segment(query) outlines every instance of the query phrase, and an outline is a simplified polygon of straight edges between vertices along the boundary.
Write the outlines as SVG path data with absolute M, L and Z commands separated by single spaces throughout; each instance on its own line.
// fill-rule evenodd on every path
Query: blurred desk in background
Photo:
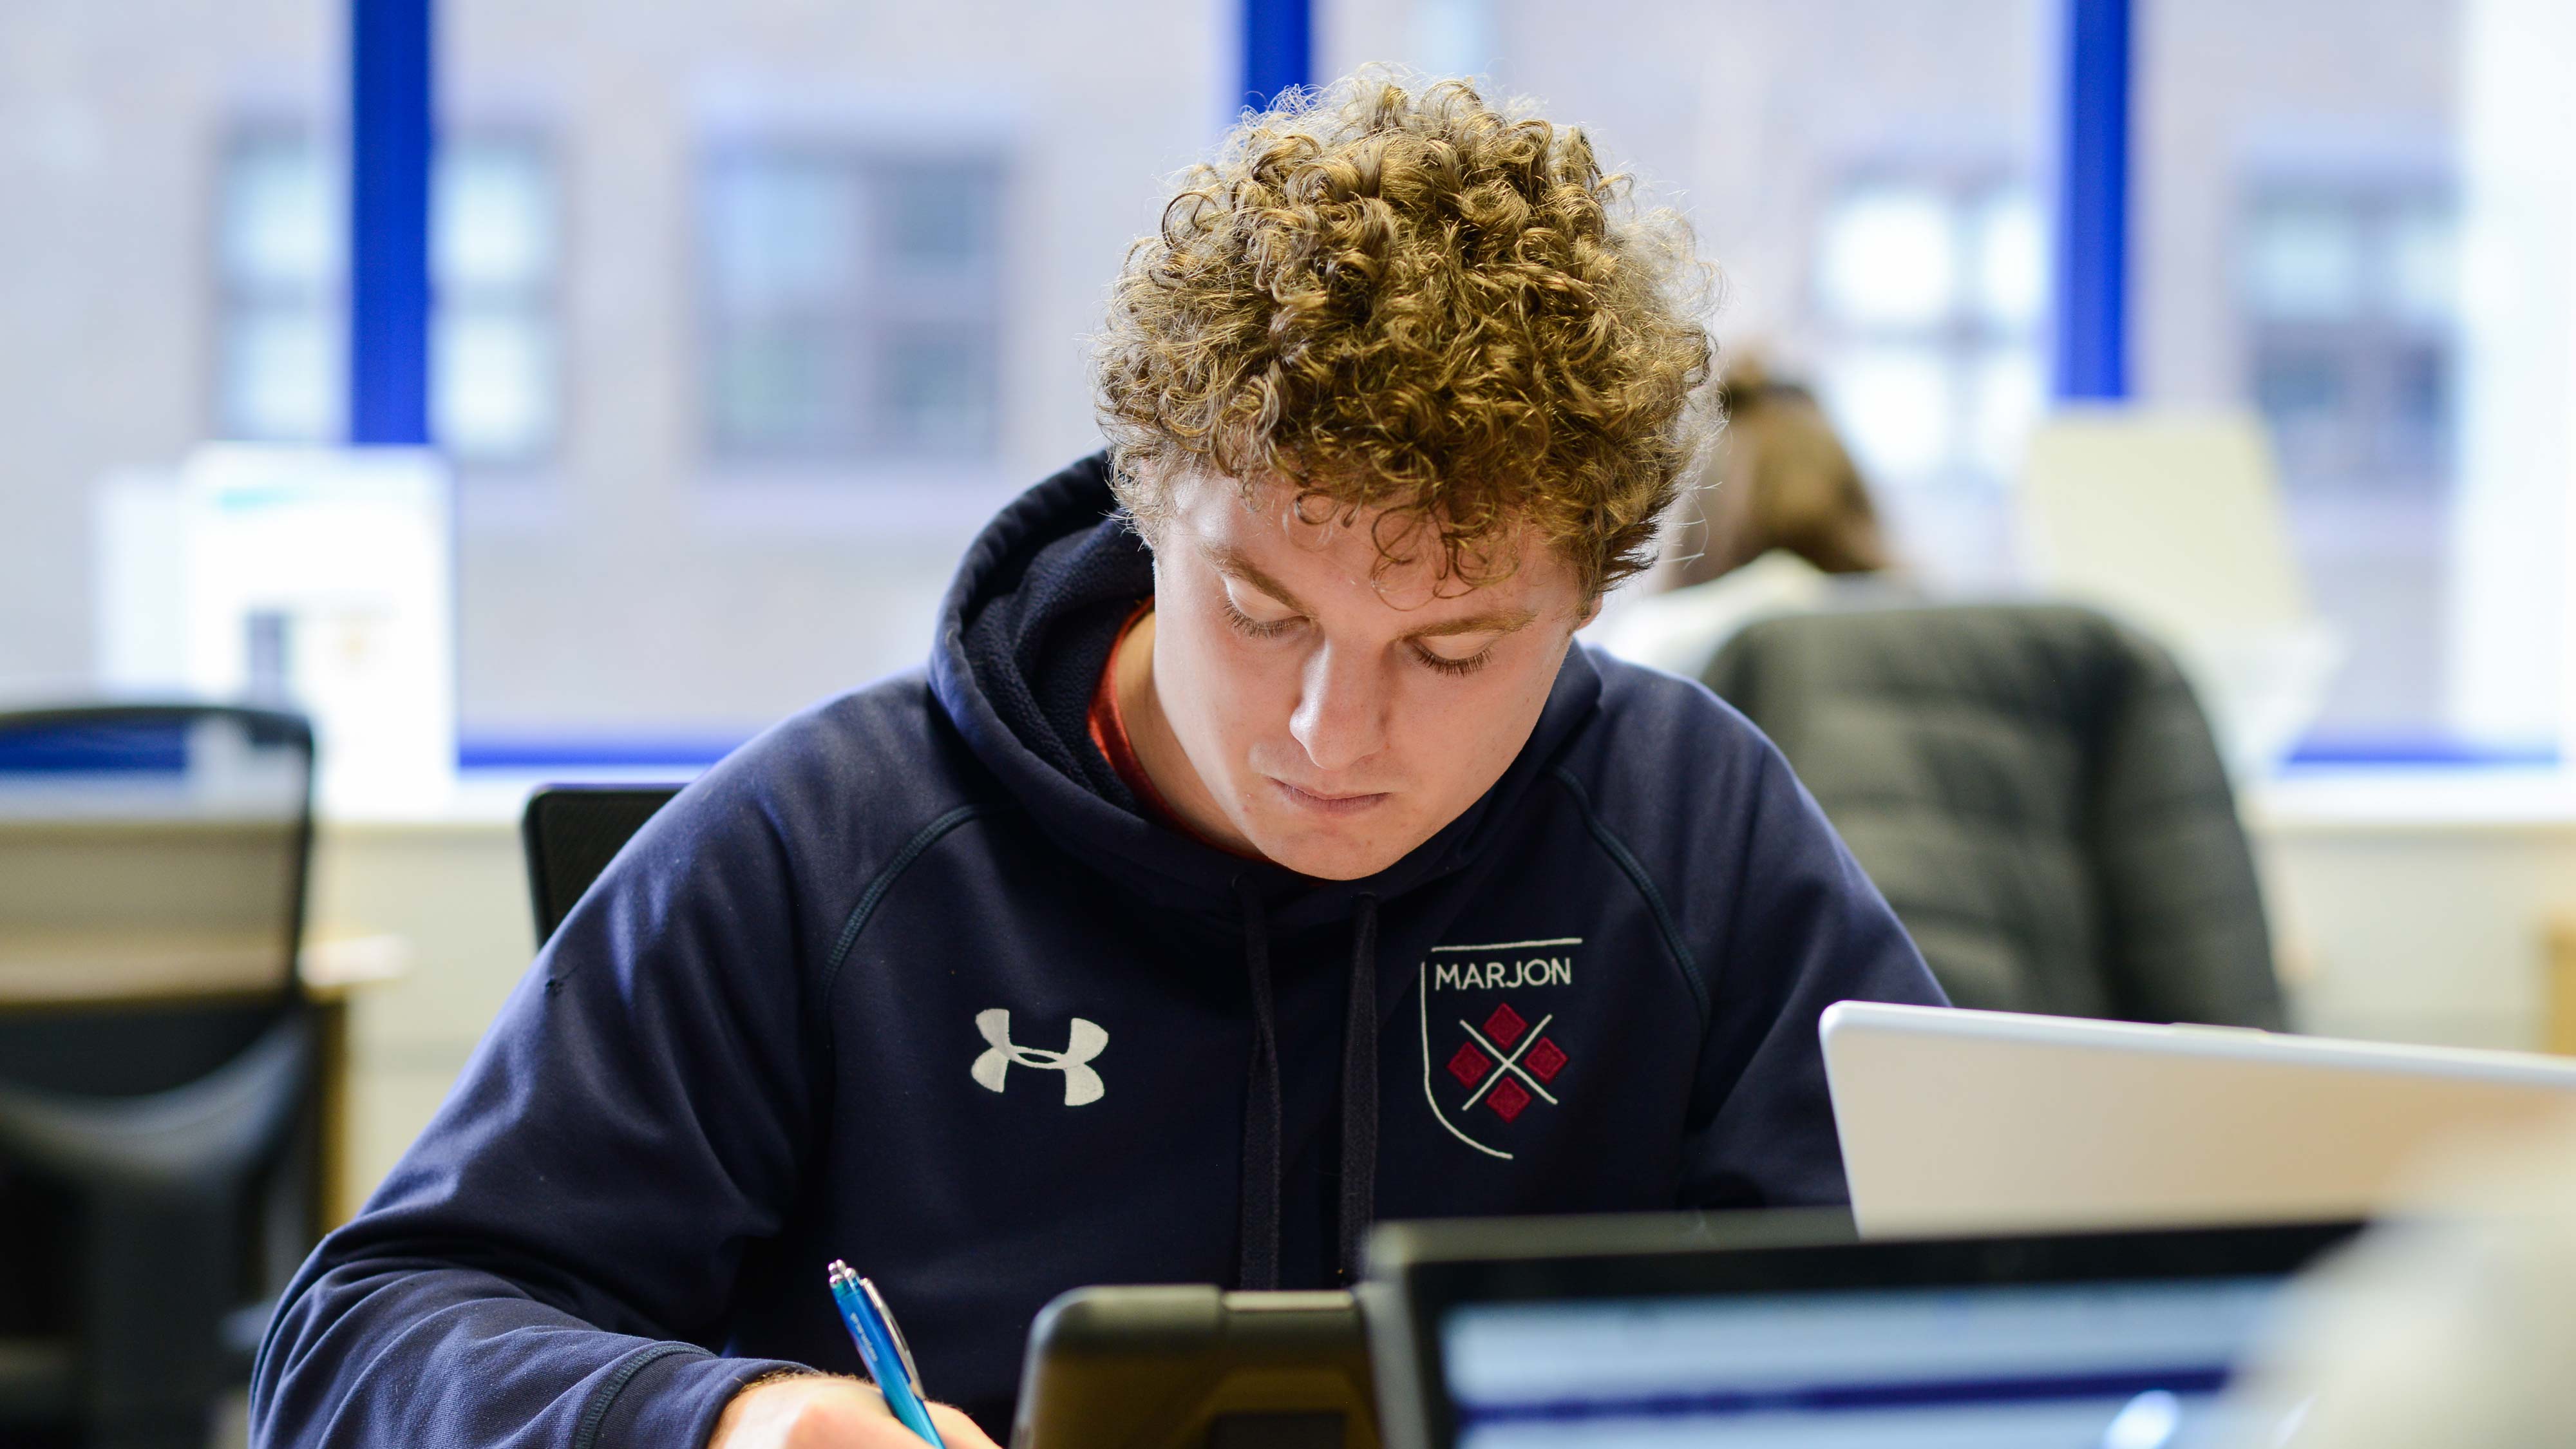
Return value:
M 353 1165 L 353 1069 L 350 1025 L 352 996 L 389 987 L 409 973 L 413 950 L 405 937 L 391 934 L 353 935 L 310 935 L 299 956 L 299 971 L 316 1016 L 320 1084 L 315 1183 L 319 1222 L 325 1232 L 349 1220 L 375 1179 L 361 1183 Z
M 2245 793 L 2242 808 L 2254 836 L 2279 956 L 2303 1029 L 2325 1034 L 2439 1044 L 2535 1050 L 2551 1046 L 2553 1016 L 2576 1008 L 2555 986 L 2550 945 L 2553 923 L 2576 918 L 2576 773 L 2518 768 L 2376 768 L 2298 771 Z

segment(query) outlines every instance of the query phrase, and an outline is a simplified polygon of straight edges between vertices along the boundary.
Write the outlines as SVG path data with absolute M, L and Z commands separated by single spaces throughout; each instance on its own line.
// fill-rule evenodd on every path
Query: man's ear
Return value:
M 1574 631 L 1578 632 L 1596 619 L 1601 612 L 1606 602 L 1606 595 L 1596 595 L 1579 615 L 1574 626 Z

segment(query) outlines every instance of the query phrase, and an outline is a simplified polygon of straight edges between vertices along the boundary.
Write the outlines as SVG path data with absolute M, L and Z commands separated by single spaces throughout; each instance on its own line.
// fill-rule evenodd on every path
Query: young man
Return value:
M 972 545 L 944 606 L 929 671 L 842 697 L 771 731 L 694 784 L 639 836 L 551 940 L 440 1114 L 363 1212 L 317 1250 L 276 1317 L 256 1375 L 254 1422 L 268 1445 L 905 1445 L 855 1369 L 821 1274 L 835 1256 L 874 1276 L 904 1321 L 953 1449 L 1005 1432 L 1026 1326 L 1047 1298 L 1081 1283 L 1179 1280 L 1289 1288 L 1347 1282 L 1372 1219 L 1839 1201 L 1845 1194 L 1815 1030 L 1834 999 L 1940 1000 L 1916 952 L 1774 751 L 1705 690 L 1571 647 L 1606 587 L 1638 566 L 1680 469 L 1709 346 L 1686 301 L 1695 265 L 1676 226 L 1626 212 L 1578 133 L 1499 114 L 1454 84 L 1413 93 L 1373 80 L 1246 124 L 1129 258 L 1100 350 L 1101 407 L 1115 446 L 1031 489 Z

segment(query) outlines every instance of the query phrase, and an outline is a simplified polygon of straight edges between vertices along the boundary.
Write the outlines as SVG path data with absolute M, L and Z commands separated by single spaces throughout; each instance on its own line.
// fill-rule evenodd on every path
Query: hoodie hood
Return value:
M 1216 850 L 1150 817 L 1089 742 L 1085 715 L 1122 621 L 1153 590 L 1152 553 L 1118 514 L 1105 452 L 1084 459 L 1031 488 L 996 517 L 970 546 L 941 608 L 929 675 L 935 699 L 981 762 L 1051 838 L 1158 907 L 1229 924 L 1241 919 L 1244 890 L 1257 893 L 1273 931 L 1293 932 L 1349 918 L 1361 896 L 1392 901 L 1474 862 L 1504 818 L 1597 705 L 1601 680 L 1582 650 L 1570 647 L 1533 734 L 1503 776 L 1462 815 L 1386 870 L 1362 879 L 1330 883 Z

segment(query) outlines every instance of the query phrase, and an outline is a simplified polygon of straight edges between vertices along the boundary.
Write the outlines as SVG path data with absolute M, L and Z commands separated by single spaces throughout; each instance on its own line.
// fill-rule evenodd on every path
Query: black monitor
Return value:
M 2267 1325 L 2287 1279 L 2356 1230 L 2347 1224 L 1902 1241 L 1855 1241 L 1845 1215 L 1750 1214 L 1392 1225 L 1373 1238 L 1367 1305 L 1387 1449 L 1686 1449 L 1818 1449 L 2182 1449 L 2211 1440 L 2221 1393 Z

